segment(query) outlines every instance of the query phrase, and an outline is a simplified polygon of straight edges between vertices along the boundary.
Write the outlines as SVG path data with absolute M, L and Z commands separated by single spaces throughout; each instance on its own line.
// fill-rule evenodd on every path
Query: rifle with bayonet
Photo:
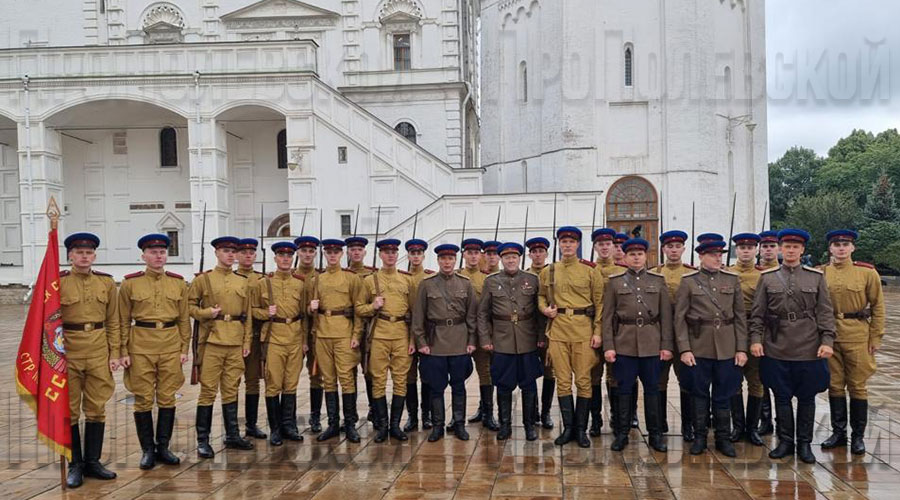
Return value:
M 766 223 L 766 218 L 768 210 L 769 202 L 767 199 L 764 209 L 762 220 L 760 234 L 765 231 Z M 761 255 L 758 250 L 756 257 L 756 264 L 759 265 L 761 260 Z
M 358 203 L 356 210 L 354 227 L 353 232 L 354 239 L 357 235 L 358 222 L 359 218 L 359 212 L 360 206 Z M 346 264 L 349 269 L 351 263 L 350 254 L 348 250 L 346 257 Z
M 726 260 L 726 267 L 730 267 L 732 248 L 732 238 L 734 235 L 734 225 L 736 205 L 737 197 L 737 193 L 734 193 L 732 209 L 730 226 L 730 230 L 728 240 L 728 248 Z
M 692 202 L 692 207 L 691 230 L 691 237 L 689 246 L 691 249 L 691 266 L 694 266 L 695 262 L 695 252 L 693 249 L 693 244 L 695 237 L 695 202 Z
M 557 193 L 554 193 L 553 221 L 551 230 L 553 235 L 552 261 L 555 263 L 557 259 L 557 237 L 556 233 L 557 213 Z
M 465 250 L 463 243 L 465 240 L 466 223 L 467 217 L 467 212 L 464 212 L 464 218 L 462 228 L 461 238 L 460 249 L 461 256 L 459 264 L 459 269 L 463 269 L 463 265 Z
M 303 236 L 305 229 L 305 224 L 307 216 L 307 210 L 304 209 L 303 217 L 301 226 L 301 230 L 298 236 Z M 299 250 L 295 255 L 294 263 L 293 268 L 295 270 L 299 268 Z
M 527 253 L 528 230 L 529 206 L 526 206 L 526 210 L 524 227 L 523 244 L 523 248 Z M 521 269 L 524 270 L 525 268 L 525 257 L 523 254 L 521 265 Z
M 260 246 L 262 254 L 262 273 L 266 275 L 266 250 L 264 242 L 265 233 L 264 228 L 264 204 L 260 203 Z
M 594 263 L 594 258 L 595 250 L 593 242 L 593 233 L 595 230 L 597 201 L 597 197 L 595 194 L 594 201 L 592 211 L 592 218 L 590 238 L 591 244 L 590 262 Z
M 419 211 L 417 208 L 414 219 L 414 225 L 411 239 L 415 239 L 416 238 L 417 228 L 417 223 Z M 407 270 L 408 272 L 411 268 L 411 262 L 410 264 L 409 259 L 407 256 Z
M 192 329 L 192 338 L 191 342 L 192 358 L 192 366 L 190 380 L 190 385 L 197 385 L 199 381 L 201 362 L 199 351 L 200 321 L 194 318 Z M 203 275 L 205 255 L 206 204 L 205 201 L 202 214 L 201 238 L 199 271 L 195 276 L 195 278 Z
M 556 225 L 557 221 L 556 217 L 557 213 L 557 193 L 554 194 L 553 228 L 552 226 L 553 238 L 553 258 L 548 271 L 549 275 L 548 290 L 548 294 L 547 299 L 550 307 L 556 309 L 555 290 L 555 264 L 557 261 L 557 236 Z M 549 333 L 553 323 L 553 318 L 548 318 L 545 329 L 545 333 L 549 344 Z M 547 355 L 545 358 L 545 366 L 549 369 L 551 366 L 551 356 Z
M 664 227 L 665 227 L 664 211 L 663 200 L 663 196 L 660 190 L 659 199 L 660 221 L 658 234 L 662 235 L 665 231 Z M 661 247 L 660 245 L 659 252 L 659 264 L 664 265 L 666 261 Z
M 376 324 L 378 319 L 378 311 L 377 310 L 369 322 L 366 334 L 366 338 L 362 340 L 360 347 L 365 347 L 361 355 L 361 361 L 364 374 L 368 374 L 369 363 L 368 356 L 370 352 Z M 372 259 L 373 269 L 375 269 L 377 249 L 377 245 L 380 228 L 380 218 L 381 206 L 379 205 L 377 210 L 375 238 L 374 244 L 376 249 L 373 253 Z M 379 281 L 378 271 L 376 268 L 373 272 L 373 277 L 376 297 L 381 296 L 381 289 Z
M 319 267 L 315 274 L 313 288 L 313 300 L 319 300 L 319 277 L 321 272 L 323 272 L 322 263 L 324 247 L 321 243 L 323 238 L 323 218 L 322 211 L 320 208 L 320 225 L 319 238 L 320 242 L 319 251 Z M 315 335 L 317 335 L 318 317 L 320 315 L 316 311 L 313 315 L 313 325 L 310 337 L 314 340 L 310 343 L 315 343 Z M 314 357 L 310 373 L 311 376 L 316 376 L 318 373 L 318 366 L 316 357 Z

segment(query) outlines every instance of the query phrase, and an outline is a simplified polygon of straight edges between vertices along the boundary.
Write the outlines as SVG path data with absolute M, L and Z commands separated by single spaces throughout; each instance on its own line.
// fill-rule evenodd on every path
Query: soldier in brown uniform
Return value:
M 627 241 L 622 245 L 629 270 L 610 277 L 603 294 L 603 347 L 605 360 L 612 364 L 619 391 L 618 396 L 615 438 L 610 449 L 621 452 L 627 444 L 632 410 L 631 403 L 633 391 L 638 375 L 644 388 L 644 405 L 650 446 L 658 451 L 666 451 L 667 447 L 662 437 L 657 388 L 661 362 L 671 359 L 674 348 L 674 339 L 672 325 L 672 310 L 663 276 L 645 269 L 647 251 L 650 245 L 646 240 L 635 238 Z
M 346 269 L 358 275 L 361 281 L 370 275 L 374 273 L 377 269 L 371 266 L 365 266 L 363 261 L 366 255 L 366 247 L 368 244 L 368 239 L 360 236 L 352 236 L 344 240 L 346 245 L 349 265 Z M 367 421 L 374 423 L 373 386 L 371 374 L 363 372 L 366 391 L 368 410 L 367 417 Z M 364 338 L 360 340 L 360 358 L 363 359 L 368 355 L 367 349 L 369 342 Z M 368 322 L 364 321 L 361 326 L 363 334 L 368 331 Z M 356 379 L 358 372 L 354 372 L 354 381 Z M 358 369 L 363 370 L 362 363 Z
M 544 429 L 553 429 L 554 425 L 551 412 L 556 383 L 553 373 L 552 367 L 547 365 L 547 346 L 546 342 L 537 349 L 541 362 L 544 367 L 544 373 L 542 378 L 540 411 L 536 406 L 533 418 L 534 423 L 540 422 Z M 531 263 L 528 271 L 539 277 L 542 270 L 547 265 L 548 251 L 550 244 L 548 239 L 541 237 L 536 237 L 528 240 L 526 244 Z M 538 329 L 545 337 L 547 318 L 541 312 L 536 319 Z
M 518 386 L 522 392 L 522 418 L 527 441 L 533 441 L 537 439 L 533 418 L 537 404 L 537 390 L 536 379 L 543 375 L 543 364 L 538 355 L 538 348 L 544 346 L 546 342 L 544 331 L 540 329 L 537 320 L 540 316 L 537 297 L 540 284 L 537 276 L 519 269 L 520 260 L 525 248 L 516 243 L 504 243 L 498 249 L 504 270 L 491 275 L 486 279 L 478 310 L 478 332 L 480 346 L 494 354 L 492 365 L 492 379 L 497 388 L 500 417 L 500 429 L 496 439 L 503 441 L 511 436 L 512 410 L 512 392 Z
M 590 441 L 586 435 L 589 404 L 592 392 L 591 371 L 598 361 L 595 351 L 601 344 L 600 320 L 603 304 L 603 287 L 604 279 L 594 263 L 577 258 L 577 251 L 582 232 L 576 227 L 563 226 L 556 231 L 562 260 L 543 268 L 540 277 L 539 308 L 548 319 L 547 335 L 549 343 L 548 349 L 557 383 L 558 400 L 563 426 L 562 432 L 555 441 L 555 445 L 563 445 L 573 440 L 581 447 L 590 447 Z M 572 390 L 573 378 L 577 391 L 577 403 L 573 401 Z
M 245 435 L 259 439 L 264 439 L 268 436 L 257 426 L 258 419 L 259 383 L 261 377 L 260 340 L 260 332 L 262 328 L 262 321 L 251 318 L 252 324 L 252 337 L 250 353 L 245 359 L 244 385 L 245 389 Z M 237 254 L 238 268 L 235 273 L 246 278 L 249 290 L 254 290 L 257 284 L 264 275 L 253 268 L 257 256 L 258 241 L 253 238 L 245 238 L 240 240 L 239 248 Z
M 270 434 L 269 443 L 275 446 L 281 445 L 284 438 L 294 441 L 304 441 L 297 427 L 296 415 L 297 397 L 296 392 L 304 354 L 308 350 L 307 330 L 303 321 L 303 280 L 290 271 L 296 247 L 295 243 L 284 241 L 275 243 L 271 246 L 277 270 L 256 281 L 251 292 L 253 318 L 261 323 L 261 353 L 266 384 L 265 399 Z
M 152 469 L 156 460 L 169 465 L 177 465 L 181 460 L 169 451 L 168 447 L 173 431 L 176 402 L 176 392 L 184 383 L 183 364 L 187 362 L 191 334 L 188 304 L 188 286 L 182 276 L 164 270 L 171 240 L 164 234 L 150 234 L 141 238 L 137 245 L 142 251 L 142 259 L 147 264 L 146 270 L 127 275 L 121 286 L 119 296 L 119 309 L 122 332 L 122 365 L 126 367 L 124 380 L 126 388 L 135 394 L 134 418 L 143 454 L 139 468 Z M 155 399 L 158 407 L 156 435 L 154 440 L 152 411 Z
M 411 327 L 418 351 L 421 355 L 420 364 L 422 379 L 431 387 L 432 431 L 428 438 L 429 443 L 437 441 L 444 437 L 445 407 L 444 392 L 449 382 L 451 389 L 454 434 L 462 441 L 470 439 L 465 427 L 466 388 L 465 382 L 472 372 L 472 354 L 476 348 L 477 310 L 476 292 L 469 279 L 455 272 L 458 247 L 452 244 L 442 244 L 435 248 L 441 272 L 425 278 L 417 289 Z
M 827 234 L 832 261 L 823 268 L 836 318 L 836 337 L 833 356 L 829 360 L 831 379 L 829 395 L 832 434 L 822 445 L 823 450 L 846 445 L 847 408 L 846 401 L 846 391 L 850 396 L 851 453 L 858 455 L 865 454 L 864 438 L 868 412 L 867 393 L 867 380 L 876 370 L 874 354 L 880 347 L 885 328 L 885 305 L 880 277 L 873 265 L 851 260 L 858 234 L 850 230 L 835 230 Z
M 707 418 L 711 385 L 715 427 L 715 446 L 724 456 L 735 457 L 736 453 L 731 440 L 730 426 L 731 422 L 730 402 L 741 381 L 740 367 L 746 365 L 748 348 L 747 322 L 737 274 L 722 269 L 721 256 L 726 245 L 725 241 L 709 241 L 698 246 L 695 251 L 700 255 L 701 269 L 684 275 L 677 292 L 674 320 L 678 351 L 682 362 L 682 378 L 690 379 L 694 399 L 694 427 L 697 432 L 689 453 L 697 455 L 707 450 Z
M 67 486 L 74 488 L 82 485 L 84 476 L 107 480 L 116 478 L 116 474 L 103 466 L 100 462 L 105 424 L 105 405 L 114 392 L 115 384 L 111 372 L 119 368 L 120 337 L 116 285 L 109 275 L 90 269 L 96 258 L 95 251 L 101 241 L 92 233 L 76 233 L 67 237 L 64 242 L 73 271 L 60 272 L 60 295 L 69 387 L 71 426 L 72 459 L 68 465 Z M 79 429 L 79 422 L 82 409 L 85 417 L 84 444 L 83 449 Z
M 191 318 L 201 322 L 199 341 L 200 371 L 199 381 L 201 385 L 196 415 L 196 424 L 198 444 L 198 455 L 203 458 L 214 458 L 214 452 L 209 443 L 212 417 L 212 406 L 215 401 L 217 393 L 221 392 L 221 402 L 226 434 L 225 447 L 249 450 L 254 445 L 240 436 L 237 415 L 237 403 L 239 384 L 244 368 L 244 358 L 249 355 L 252 335 L 250 317 L 250 292 L 247 286 L 247 279 L 235 273 L 232 268 L 240 239 L 224 235 L 211 241 L 218 262 L 215 268 L 196 276 L 189 289 L 189 305 Z
M 815 412 L 815 396 L 829 386 L 828 358 L 832 355 L 835 336 L 835 320 L 824 275 L 821 271 L 801 265 L 801 260 L 809 235 L 804 230 L 784 229 L 778 233 L 784 265 L 763 272 L 754 299 L 750 323 L 751 353 L 760 358 L 760 371 L 763 382 L 775 393 L 778 445 L 768 456 L 775 459 L 793 455 L 795 439 L 792 399 L 797 398 L 796 440 L 798 457 L 805 463 L 815 463 L 816 459 L 811 449 Z
M 322 441 L 338 436 L 341 431 L 338 396 L 338 382 L 342 391 L 341 395 L 344 411 L 344 431 L 349 442 L 358 443 L 360 438 L 355 426 L 358 420 L 355 372 L 360 361 L 360 344 L 362 337 L 362 322 L 356 320 L 354 310 L 364 302 L 362 281 L 358 275 L 339 267 L 345 243 L 339 239 L 326 239 L 322 241 L 327 267 L 313 279 L 305 282 L 305 295 L 309 300 L 309 313 L 313 314 L 317 364 L 322 376 L 328 420 L 328 427 L 316 439 Z
M 777 235 L 776 231 L 767 230 L 759 233 L 761 239 L 759 247 L 760 257 L 759 263 L 760 271 L 773 268 L 779 266 L 779 248 Z M 763 385 L 763 397 L 760 412 L 760 421 L 758 429 L 760 436 L 768 435 L 774 433 L 774 427 L 771 392 L 769 388 Z
M 471 423 L 482 422 L 483 426 L 495 432 L 500 428 L 493 416 L 493 388 L 490 370 L 491 358 L 491 353 L 479 347 L 473 356 L 477 375 L 479 380 L 480 399 L 478 409 L 475 415 L 467 420 Z M 476 299 L 480 300 L 484 282 L 487 275 L 482 272 L 480 266 L 483 258 L 482 251 L 485 243 L 475 238 L 467 238 L 462 243 L 465 267 L 458 273 L 471 281 L 476 293 Z M 453 419 L 447 431 L 452 433 L 455 428 Z
M 408 420 L 403 429 L 404 432 L 410 432 L 418 429 L 417 409 L 419 405 L 417 387 L 420 354 L 416 350 L 412 357 L 407 379 L 406 406 L 408 414 Z M 412 284 L 412 289 L 416 290 L 423 279 L 436 272 L 423 267 L 424 253 L 428 246 L 426 241 L 419 239 L 410 239 L 405 243 L 409 264 L 410 279 Z M 430 413 L 431 398 L 429 385 L 423 380 L 421 386 L 421 401 L 422 427 L 427 430 L 432 428 Z M 411 301 L 415 301 L 415 296 L 411 294 Z
M 302 325 L 306 332 L 308 348 L 306 355 L 306 365 L 309 382 L 310 408 L 309 424 L 311 432 L 318 433 L 322 431 L 321 424 L 321 409 L 324 395 L 321 374 L 316 365 L 315 358 L 315 337 L 313 329 L 314 321 L 309 317 Z M 315 259 L 320 243 L 319 239 L 312 236 L 300 236 L 293 241 L 297 247 L 298 265 L 293 273 L 306 283 L 313 280 L 319 272 L 314 266 Z M 310 299 L 304 295 L 303 300 L 304 310 Z

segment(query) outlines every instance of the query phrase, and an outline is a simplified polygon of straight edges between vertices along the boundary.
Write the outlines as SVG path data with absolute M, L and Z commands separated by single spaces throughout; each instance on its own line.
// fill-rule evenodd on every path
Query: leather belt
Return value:
M 320 309 L 316 311 L 319 314 L 327 317 L 336 316 L 343 316 L 347 318 L 353 318 L 353 307 L 333 310 L 324 310 Z
M 293 318 L 284 318 L 276 317 L 270 318 L 270 322 L 271 321 L 275 323 L 287 324 L 291 324 L 296 322 L 300 320 L 301 317 L 299 315 Z
M 444 326 L 451 327 L 455 325 L 461 324 L 465 324 L 466 319 L 464 316 L 459 318 L 455 318 L 436 320 L 431 321 L 438 326 Z
M 843 313 L 835 313 L 835 318 L 840 319 L 848 319 L 867 320 L 871 317 L 871 313 L 869 309 L 865 309 L 860 311 Z
M 104 326 L 104 322 L 99 322 L 77 323 L 63 323 L 63 329 L 71 331 L 90 331 L 103 328 Z
M 634 325 L 640 327 L 647 325 L 651 325 L 659 323 L 659 317 L 657 316 L 649 319 L 645 319 L 642 317 L 631 319 L 619 319 L 618 322 L 621 325 Z
M 177 321 L 166 321 L 168 322 L 160 321 L 153 322 L 151 321 L 134 321 L 135 326 L 143 328 L 162 329 L 171 328 L 177 326 Z
M 520 321 L 525 321 L 529 320 L 533 318 L 533 314 L 529 314 L 521 316 L 515 313 L 511 315 L 493 315 L 491 318 L 495 320 L 508 321 L 516 324 Z
M 226 314 L 219 317 L 213 319 L 217 321 L 232 322 L 243 322 L 247 319 L 245 314 L 238 315 L 236 316 L 234 315 Z
M 792 311 L 785 314 L 781 313 L 776 314 L 781 320 L 787 320 L 792 322 L 796 321 L 801 318 L 814 318 L 812 312 L 808 311 L 804 311 L 797 313 Z
M 711 320 L 703 319 L 692 321 L 688 321 L 689 324 L 694 325 L 711 325 L 717 328 L 722 326 L 733 325 L 734 321 L 734 318 L 729 319 L 725 320 L 718 318 L 716 318 Z
M 568 316 L 577 315 L 594 316 L 594 308 L 583 308 L 579 309 L 565 308 L 558 308 L 557 311 L 558 315 L 563 315 Z
M 408 322 L 409 320 L 408 316 L 404 315 L 405 316 L 392 316 L 378 311 L 377 316 L 378 318 L 392 323 L 399 322 Z

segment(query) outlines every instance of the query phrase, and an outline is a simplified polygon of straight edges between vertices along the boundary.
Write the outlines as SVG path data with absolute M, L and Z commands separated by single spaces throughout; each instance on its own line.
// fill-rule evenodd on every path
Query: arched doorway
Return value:
M 659 262 L 658 233 L 659 224 L 657 191 L 650 182 L 643 178 L 635 176 L 630 176 L 622 178 L 615 182 L 609 190 L 606 203 L 607 226 L 617 231 L 632 236 L 637 232 L 650 243 L 650 251 L 648 257 L 648 266 L 654 266 Z
M 274 218 L 268 227 L 266 237 L 280 237 L 284 238 L 292 236 L 290 230 L 290 221 L 289 214 L 285 213 Z

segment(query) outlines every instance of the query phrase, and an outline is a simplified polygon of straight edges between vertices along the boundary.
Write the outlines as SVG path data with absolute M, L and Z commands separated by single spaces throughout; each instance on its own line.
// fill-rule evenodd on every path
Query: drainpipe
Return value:
M 26 132 L 25 137 L 26 163 L 26 167 L 28 171 L 28 179 L 27 183 L 30 197 L 30 211 L 31 253 L 30 258 L 32 262 L 34 275 L 29 289 L 24 298 L 24 302 L 28 301 L 33 291 L 37 276 L 36 245 L 35 210 L 34 185 L 33 183 L 34 173 L 32 159 L 31 130 L 30 115 L 30 101 L 29 76 L 25 75 L 22 79 L 24 94 L 24 106 L 25 128 Z

